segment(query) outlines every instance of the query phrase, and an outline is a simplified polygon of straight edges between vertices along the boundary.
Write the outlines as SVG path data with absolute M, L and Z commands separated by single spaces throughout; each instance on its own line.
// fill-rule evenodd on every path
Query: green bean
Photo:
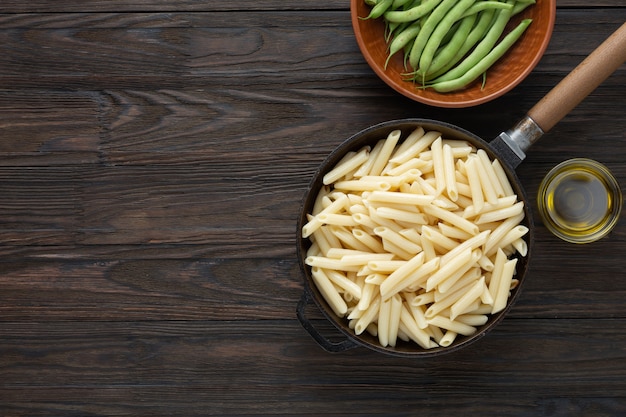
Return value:
M 524 19 L 519 25 L 503 38 L 503 40 L 497 45 L 484 57 L 469 70 L 464 73 L 461 77 L 454 79 L 435 83 L 430 86 L 438 92 L 448 92 L 457 90 L 466 86 L 488 70 L 496 61 L 502 57 L 519 38 L 530 24 L 533 19 Z
M 401 11 L 397 10 L 387 11 L 384 15 L 385 19 L 390 22 L 411 22 L 416 20 L 424 16 L 433 10 L 436 6 L 444 0 L 426 0 L 418 6 L 410 8 L 411 9 Z
M 419 33 L 410 52 L 409 61 L 410 66 L 416 69 L 418 68 L 420 57 L 428 40 L 438 24 L 445 16 L 452 7 L 456 4 L 457 0 L 443 0 L 433 11 L 423 24 L 422 29 Z
M 511 15 L 511 10 L 501 9 L 496 12 L 497 16 L 493 24 L 485 36 L 468 56 L 457 66 L 434 80 L 434 82 L 440 82 L 455 79 L 461 76 L 471 68 L 491 51 L 503 32 L 505 27 L 509 20 Z M 507 3 L 512 3 L 516 0 L 508 0 Z
M 386 22 L 385 20 L 385 33 L 384 35 L 386 44 L 387 43 L 389 43 L 392 38 L 393 37 L 395 32 L 398 32 L 404 29 L 407 26 L 402 26 L 405 25 L 409 25 L 406 23 L 402 23 Z
M 380 0 L 364 0 L 365 4 L 366 4 L 371 7 L 377 6 L 375 5 L 378 4 Z
M 394 0 L 392 5 L 391 8 L 391 9 L 395 10 L 406 5 L 407 4 L 413 0 Z
M 414 41 L 415 40 L 411 41 L 403 48 L 403 57 L 405 71 L 408 67 L 408 58 Z
M 364 20 L 371 19 L 375 19 L 380 17 L 389 9 L 393 2 L 393 0 L 381 0 L 371 9 L 370 13 L 367 17 L 361 18 L 360 19 Z
M 473 14 L 489 9 L 507 9 L 512 10 L 514 6 L 510 4 L 498 1 L 479 1 L 467 9 L 463 15 L 461 16 L 462 18 L 467 16 Z
M 448 71 L 464 58 L 469 51 L 481 40 L 482 40 L 490 28 L 495 15 L 495 9 L 483 11 L 479 14 L 478 21 L 467 36 L 461 47 L 451 59 L 439 70 L 434 70 L 430 73 L 426 74 L 425 81 L 430 81 L 444 74 Z
M 390 59 L 393 55 L 401 50 L 410 42 L 415 39 L 421 28 L 421 21 L 416 21 L 401 32 L 396 35 L 390 44 L 389 51 L 387 59 L 385 63 L 385 68 L 386 68 Z
M 477 17 L 476 13 L 462 19 L 457 29 L 453 33 L 453 35 L 449 42 L 436 53 L 433 58 L 428 70 L 420 68 L 417 73 L 423 78 L 428 75 L 438 71 L 445 67 L 456 55 L 464 45 L 464 42 L 468 37 L 473 27 Z
M 537 2 L 534 0 L 518 0 L 514 6 L 513 8 L 512 15 L 516 15 L 520 13 L 524 10 L 529 6 L 534 4 Z
M 452 39 L 460 24 L 460 21 L 456 21 L 452 26 L 448 32 L 444 35 L 441 41 L 440 46 L 443 46 L 449 43 L 451 39 Z
M 444 37 L 450 30 L 452 26 L 471 5 L 475 3 L 475 0 L 459 0 L 445 15 L 436 26 L 426 43 L 420 57 L 418 67 L 420 71 L 424 74 L 427 72 L 431 64 L 432 60 Z M 459 40 L 459 48 L 463 40 Z

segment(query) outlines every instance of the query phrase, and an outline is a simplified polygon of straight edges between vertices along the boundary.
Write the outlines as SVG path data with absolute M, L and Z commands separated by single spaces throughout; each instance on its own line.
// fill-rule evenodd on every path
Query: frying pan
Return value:
M 331 153 L 320 166 L 314 175 L 302 204 L 297 233 L 297 250 L 300 266 L 304 274 L 305 289 L 296 310 L 297 316 L 301 324 L 322 348 L 330 352 L 338 352 L 358 346 L 363 346 L 382 353 L 395 356 L 416 357 L 432 356 L 457 350 L 483 337 L 501 321 L 519 296 L 529 264 L 532 252 L 534 230 L 531 209 L 525 192 L 515 172 L 515 168 L 522 162 L 529 147 L 564 117 L 609 76 L 626 61 L 626 22 L 621 26 L 543 98 L 528 111 L 526 116 L 512 128 L 504 132 L 488 143 L 466 130 L 448 123 L 426 119 L 407 119 L 385 122 L 368 128 L 349 138 Z M 382 347 L 376 338 L 365 332 L 357 337 L 348 326 L 347 320 L 337 317 L 325 301 L 313 282 L 310 268 L 304 262 L 310 241 L 302 236 L 302 227 L 307 221 L 306 215 L 311 212 L 316 197 L 322 187 L 322 176 L 332 169 L 347 152 L 357 150 L 367 145 L 372 145 L 389 134 L 392 130 L 401 129 L 403 137 L 420 125 L 426 130 L 437 130 L 446 138 L 465 140 L 488 153 L 491 159 L 499 159 L 519 199 L 524 200 L 525 212 L 524 224 L 530 231 L 525 237 L 528 245 L 528 256 L 518 258 L 516 277 L 520 284 L 513 290 L 505 309 L 494 315 L 471 336 L 458 337 L 451 346 L 425 350 L 413 343 L 399 343 L 394 347 Z M 306 319 L 305 308 L 312 300 L 324 315 L 346 338 L 340 341 L 332 341 L 319 332 L 310 320 Z

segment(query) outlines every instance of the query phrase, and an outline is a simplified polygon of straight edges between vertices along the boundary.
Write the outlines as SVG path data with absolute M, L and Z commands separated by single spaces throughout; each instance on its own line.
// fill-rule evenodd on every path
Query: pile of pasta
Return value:
M 375 144 L 349 153 L 323 177 L 323 185 L 302 228 L 302 236 L 312 241 L 305 258 L 315 285 L 336 315 L 347 320 L 357 336 L 366 331 L 377 337 L 381 346 L 396 346 L 397 340 L 412 341 L 425 349 L 450 346 L 459 335 L 470 336 L 494 314 L 504 309 L 518 281 L 515 276 L 518 257 L 527 255 L 528 248 L 524 237 L 529 229 L 521 223 L 524 217 L 523 201 L 519 201 L 499 161 L 490 159 L 485 151 L 474 147 L 469 142 L 443 138 L 441 133 L 418 127 L 403 138 L 401 130 L 395 130 Z

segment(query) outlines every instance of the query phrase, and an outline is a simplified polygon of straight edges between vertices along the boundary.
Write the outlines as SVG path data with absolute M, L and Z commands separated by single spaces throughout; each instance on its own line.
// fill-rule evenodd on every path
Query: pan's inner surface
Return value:
M 497 156 L 487 143 L 469 132 L 450 124 L 426 119 L 405 119 L 380 124 L 361 131 L 341 144 L 321 165 L 312 180 L 303 202 L 297 233 L 297 248 L 300 266 L 304 274 L 305 290 L 310 292 L 314 301 L 328 319 L 347 337 L 371 349 L 392 355 L 403 356 L 429 356 L 454 351 L 482 337 L 503 318 L 519 295 L 527 270 L 532 249 L 533 233 L 533 223 L 527 197 L 514 171 L 501 159 Z M 433 130 L 441 132 L 443 138 L 465 140 L 469 142 L 479 149 L 484 149 L 492 159 L 499 158 L 509 178 L 511 184 L 520 201 L 524 201 L 525 217 L 522 224 L 529 228 L 529 232 L 524 238 L 528 245 L 528 255 L 518 259 L 515 278 L 519 280 L 519 285 L 512 292 L 505 309 L 494 315 L 472 336 L 459 336 L 449 347 L 439 347 L 426 350 L 413 343 L 399 341 L 395 347 L 382 347 L 377 338 L 365 332 L 358 336 L 348 326 L 348 320 L 335 315 L 314 284 L 311 274 L 311 268 L 303 262 L 310 244 L 309 238 L 302 238 L 302 226 L 307 223 L 306 215 L 312 211 L 315 199 L 323 185 L 322 180 L 323 175 L 332 169 L 347 152 L 356 151 L 367 145 L 373 146 L 378 140 L 383 139 L 393 130 L 401 129 L 403 139 L 418 126 L 422 126 L 427 131 Z

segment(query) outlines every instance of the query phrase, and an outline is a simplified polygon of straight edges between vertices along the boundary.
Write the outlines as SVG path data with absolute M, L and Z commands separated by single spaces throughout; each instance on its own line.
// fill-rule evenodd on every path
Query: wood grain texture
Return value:
M 172 414 L 199 415 L 251 414 L 260 415 L 324 414 L 411 415 L 414 408 L 424 408 L 427 415 L 440 416 L 448 412 L 481 413 L 487 410 L 498 410 L 498 415 L 618 415 L 626 410 L 620 399 L 626 389 L 625 346 L 609 342 L 596 344 L 592 340 L 624 337 L 624 320 L 509 320 L 471 349 L 432 360 L 385 358 L 361 349 L 330 356 L 313 345 L 297 324 L 282 320 L 244 323 L 195 321 L 131 323 L 61 324 L 53 327 L 31 324 L 18 328 L 0 323 L 5 339 L 0 364 L 5 371 L 3 384 L 6 410 L 15 414 L 46 415 L 51 408 L 68 415 L 168 415 Z M 21 388 L 25 383 L 33 390 L 27 395 Z
M 247 2 L 143 1 L 5 1 L 0 6 L 0 416 L 348 415 L 620 416 L 626 414 L 626 263 L 626 227 L 622 218 L 610 236 L 592 245 L 570 245 L 550 235 L 538 219 L 533 259 L 519 300 L 499 327 L 470 348 L 437 358 L 421 361 L 387 357 L 360 347 L 336 355 L 323 351 L 298 323 L 294 311 L 304 288 L 296 251 L 296 220 L 310 179 L 320 162 L 343 140 L 371 124 L 397 118 L 421 117 L 448 121 L 489 139 L 511 126 L 626 18 L 623 1 L 558 0 L 557 24 L 547 52 L 531 76 L 506 96 L 477 108 L 463 110 L 430 108 L 399 96 L 378 79 L 363 60 L 352 34 L 347 1 L 314 2 L 272 1 Z M 531 149 L 517 173 L 532 201 L 546 171 L 566 158 L 585 156 L 607 164 L 621 184 L 626 184 L 626 120 L 623 116 L 626 71 L 623 66 Z M 306 315 L 328 339 L 342 337 L 312 304 Z
M 306 2 L 291 0 L 284 1 L 276 0 L 264 0 L 251 2 L 244 0 L 240 0 L 224 2 L 200 2 L 189 0 L 168 1 L 164 0 L 134 0 L 130 1 L 114 0 L 99 1 L 95 0 L 85 0 L 80 4 L 67 0 L 52 1 L 46 0 L 37 0 L 26 2 L 22 2 L 18 0 L 5 0 L 0 8 L 0 13 L 79 12 L 119 11 L 129 12 L 140 11 L 192 11 L 196 12 L 209 11 L 246 11 L 250 10 L 259 11 L 294 10 L 322 10 L 349 9 L 349 0 L 329 0 L 322 2 Z M 596 7 L 622 7 L 620 0 L 604 0 L 594 1 L 592 5 L 582 0 L 557 0 L 557 7 L 575 7 L 579 8 Z

